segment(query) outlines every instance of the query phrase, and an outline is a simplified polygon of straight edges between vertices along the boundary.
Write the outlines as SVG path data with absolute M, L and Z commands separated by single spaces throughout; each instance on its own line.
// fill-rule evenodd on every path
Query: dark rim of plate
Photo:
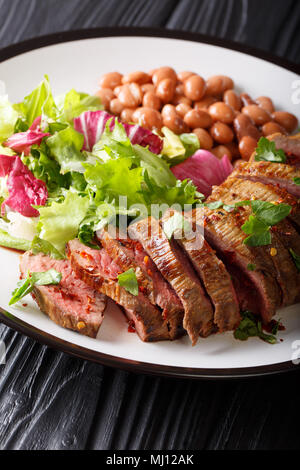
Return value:
M 290 361 L 269 365 L 241 368 L 211 369 L 176 367 L 135 361 L 101 353 L 87 348 L 82 347 L 49 334 L 21 320 L 0 307 L 0 321 L 8 326 L 29 337 L 52 348 L 72 355 L 82 359 L 92 361 L 107 366 L 123 369 L 132 372 L 179 378 L 200 379 L 231 379 L 276 374 L 299 369 Z M 189 32 L 151 28 L 125 27 L 109 27 L 105 28 L 95 28 L 83 30 L 77 30 L 52 34 L 30 39 L 7 47 L 0 50 L 0 63 L 23 53 L 44 47 L 61 43 L 92 38 L 131 36 L 152 37 L 178 39 L 213 45 L 244 53 L 277 65 L 295 73 L 300 74 L 300 66 L 266 52 L 231 41 Z

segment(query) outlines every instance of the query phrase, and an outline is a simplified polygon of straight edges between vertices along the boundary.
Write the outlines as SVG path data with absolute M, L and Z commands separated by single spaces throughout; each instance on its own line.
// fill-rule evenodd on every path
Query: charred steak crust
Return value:
M 288 218 L 292 221 L 295 226 L 300 230 L 300 201 L 294 196 L 287 192 L 287 190 L 271 184 L 267 184 L 257 181 L 251 181 L 230 176 L 225 181 L 222 185 L 213 187 L 212 193 L 206 202 L 210 202 L 222 200 L 224 202 L 229 201 L 228 204 L 249 199 L 253 199 L 265 201 L 273 203 L 282 203 L 290 205 L 292 207 L 292 211 Z
M 214 251 L 205 240 L 201 233 L 200 229 L 196 230 L 196 224 L 193 224 L 193 235 L 188 237 L 182 236 L 176 240 L 192 263 L 214 307 L 214 322 L 218 329 L 218 333 L 235 329 L 240 324 L 240 314 L 238 302 L 231 278 L 222 261 L 216 255 Z M 166 222 L 170 217 L 174 215 L 174 210 L 170 209 L 164 215 L 162 221 Z
M 129 226 L 128 231 L 131 238 L 140 242 L 147 253 L 152 259 L 163 276 L 172 286 L 182 303 L 184 308 L 184 313 L 183 326 L 189 334 L 193 345 L 196 344 L 199 335 L 204 336 L 208 336 L 213 330 L 213 313 L 211 304 L 205 295 L 193 269 L 185 255 L 173 244 L 168 240 L 161 227 L 158 221 L 151 217 L 136 223 Z
M 285 164 L 260 161 L 262 162 L 249 162 L 241 163 L 231 175 L 231 177 L 246 179 L 252 181 L 256 181 L 267 184 L 271 184 L 278 187 L 286 189 L 287 192 L 300 199 L 300 186 L 294 183 L 294 178 L 300 178 L 300 170 L 293 166 Z
M 142 291 L 148 298 L 153 305 L 158 305 L 162 310 L 162 317 L 167 326 L 169 331 L 170 339 L 176 339 L 186 333 L 183 327 L 183 307 L 179 299 L 171 287 L 162 276 L 149 256 L 148 256 L 139 242 L 131 240 L 127 234 L 120 234 L 116 233 L 117 237 L 121 235 L 121 238 L 116 238 L 114 233 L 111 235 L 109 227 L 97 232 L 97 238 L 110 256 L 124 271 L 133 268 L 135 271 L 139 285 Z
M 261 314 L 264 323 L 268 323 L 276 313 L 276 309 L 281 306 L 282 302 L 280 291 L 274 276 L 274 266 L 270 259 L 260 247 L 252 248 L 242 243 L 246 236 L 240 228 L 242 224 L 239 214 L 226 212 L 222 210 L 212 211 L 206 207 L 199 209 L 194 209 L 189 215 L 197 223 L 202 220 L 204 225 L 204 231 L 205 237 L 209 244 L 217 251 L 217 255 L 220 256 L 230 274 L 235 271 L 233 280 L 242 310 L 253 310 L 254 313 Z M 237 281 L 243 277 L 249 293 L 241 299 L 243 283 Z M 249 264 L 255 265 L 255 271 L 248 271 Z
M 161 316 L 161 312 L 154 306 L 149 301 L 140 291 L 137 297 L 131 294 L 118 284 L 116 277 L 112 278 L 114 274 L 105 273 L 98 260 L 101 255 L 100 250 L 94 250 L 82 244 L 76 239 L 67 243 L 67 255 L 75 272 L 85 283 L 113 300 L 124 309 L 130 320 L 134 322 L 135 328 L 141 339 L 146 342 L 170 339 L 169 331 Z
M 264 247 L 260 247 L 260 252 L 264 251 L 264 259 L 270 258 L 274 266 L 274 270 L 269 266 L 268 270 L 276 279 L 282 291 L 283 299 L 282 306 L 292 305 L 300 292 L 300 287 L 299 283 L 300 277 L 289 250 L 291 248 L 298 250 L 300 246 L 300 237 L 287 218 L 276 226 L 272 228 L 272 245 Z M 294 214 L 297 207 L 297 202 L 294 197 L 279 189 L 277 194 L 276 189 L 256 182 L 251 182 L 239 179 L 230 178 L 219 187 L 214 187 L 212 194 L 208 199 L 208 202 L 220 200 L 227 204 L 233 204 L 238 201 L 244 201 L 251 193 L 251 199 L 258 199 L 274 203 L 279 202 L 283 202 L 291 205 L 294 209 Z M 248 207 L 238 208 L 240 223 L 246 221 L 251 213 L 251 209 Z
M 28 270 L 31 272 L 42 272 L 53 268 L 62 274 L 62 279 L 60 284 L 56 286 L 36 286 L 33 291 L 33 296 L 42 312 L 49 316 L 50 319 L 60 326 L 76 331 L 84 335 L 95 338 L 103 320 L 104 312 L 106 305 L 106 297 L 83 283 L 74 273 L 68 260 L 55 260 L 45 255 L 39 254 L 34 256 L 31 252 L 27 252 L 20 257 L 20 269 L 22 278 L 26 277 Z

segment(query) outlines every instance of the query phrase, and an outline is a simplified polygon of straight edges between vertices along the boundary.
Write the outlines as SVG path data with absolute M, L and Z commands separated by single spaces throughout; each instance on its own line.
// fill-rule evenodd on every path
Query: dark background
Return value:
M 300 449 L 300 430 L 299 372 L 271 377 L 229 381 L 198 381 L 167 379 L 137 375 L 89 363 L 52 350 L 33 341 L 0 324 L 0 338 L 5 341 L 7 349 L 7 364 L 0 367 L 0 449 L 188 449 Z M 300 64 L 300 0 L 51 0 L 0 0 L 0 47 L 49 33 L 102 26 L 132 26 L 159 27 L 197 32 L 232 40 L 267 51 Z

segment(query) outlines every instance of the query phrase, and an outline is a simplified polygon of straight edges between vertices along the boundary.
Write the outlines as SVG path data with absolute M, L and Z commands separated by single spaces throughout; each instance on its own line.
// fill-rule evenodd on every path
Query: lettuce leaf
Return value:
M 31 241 L 20 238 L 15 237 L 11 235 L 7 232 L 1 229 L 0 230 L 0 245 L 9 248 L 16 249 L 21 251 L 25 251 L 30 250 L 31 246 Z
M 48 138 L 46 144 L 50 152 L 50 153 L 59 164 L 61 168 L 60 173 L 65 174 L 70 171 L 84 172 L 84 167 L 83 169 L 82 164 L 85 160 L 83 153 L 81 153 L 82 145 L 83 147 L 84 137 L 80 133 L 76 131 L 71 127 L 67 127 Z
M 84 112 L 89 111 L 94 111 L 103 110 L 103 106 L 99 97 L 83 93 L 77 92 L 74 88 L 67 93 L 63 96 L 59 97 L 57 101 L 60 113 L 59 120 L 64 121 L 71 123 L 73 119 L 77 117 Z
M 77 236 L 79 225 L 86 215 L 90 202 L 89 198 L 87 196 L 83 197 L 79 196 L 78 193 L 68 190 L 64 202 L 58 203 L 54 201 L 51 205 L 47 207 L 39 208 L 40 219 L 38 226 L 40 238 L 49 242 L 60 252 L 64 253 L 66 243 Z
M 52 94 L 50 85 L 48 77 L 45 74 L 45 76 L 41 83 L 30 94 L 26 96 L 22 102 L 14 106 L 17 111 L 23 115 L 28 126 L 31 126 L 34 121 L 37 117 L 42 116 L 42 120 L 49 119 L 57 119 L 58 111 Z
M 18 118 L 18 114 L 17 112 L 10 103 L 6 95 L 0 95 L 0 144 L 4 141 L 14 133 L 15 124 Z M 4 153 L 1 150 L 0 153 Z

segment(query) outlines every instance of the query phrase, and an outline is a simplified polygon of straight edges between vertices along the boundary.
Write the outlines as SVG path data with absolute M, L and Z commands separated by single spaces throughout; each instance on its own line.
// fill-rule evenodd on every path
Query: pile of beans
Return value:
M 147 129 L 159 131 L 164 125 L 177 134 L 192 132 L 197 135 L 202 149 L 208 149 L 220 159 L 225 153 L 232 161 L 241 159 L 248 160 L 255 149 L 261 136 L 266 136 L 279 132 L 283 134 L 293 133 L 299 124 L 295 116 L 287 112 L 275 110 L 272 100 L 268 97 L 262 96 L 254 100 L 246 93 L 238 94 L 234 89 L 234 83 L 231 78 L 223 75 L 213 76 L 206 80 L 199 75 L 188 71 L 177 73 L 171 68 L 166 66 L 147 72 L 138 71 L 123 75 L 118 72 L 107 73 L 100 78 L 97 94 L 101 99 L 106 110 L 120 117 L 122 121 L 139 124 Z

